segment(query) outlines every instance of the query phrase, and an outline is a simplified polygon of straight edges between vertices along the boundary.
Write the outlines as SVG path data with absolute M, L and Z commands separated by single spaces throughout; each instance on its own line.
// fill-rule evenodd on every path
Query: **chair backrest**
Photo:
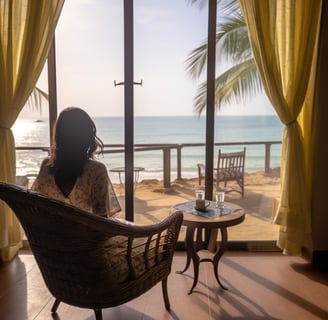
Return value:
M 244 147 L 243 151 L 237 152 L 233 152 L 225 153 L 221 152 L 221 149 L 219 149 L 218 154 L 218 162 L 217 167 L 220 171 L 237 172 L 244 173 L 245 159 L 246 148 Z
M 104 306 L 111 307 L 130 300 L 147 289 L 146 280 L 148 271 L 153 268 L 159 283 L 161 278 L 158 274 L 168 276 L 183 217 L 182 212 L 176 212 L 157 224 L 144 226 L 127 223 L 114 219 L 106 219 L 83 211 L 73 206 L 49 198 L 36 192 L 14 185 L 0 182 L 0 198 L 6 202 L 15 213 L 23 228 L 48 289 L 58 299 L 67 303 L 82 307 Z M 143 288 L 136 290 L 129 289 L 128 282 L 136 282 L 140 278 Z M 122 294 L 121 286 L 125 286 L 124 296 L 117 297 Z M 166 271 L 162 270 L 160 264 L 166 264 Z
M 235 188 L 230 189 L 226 192 L 230 192 L 234 191 L 239 192 L 244 197 L 244 173 L 245 163 L 246 147 L 242 151 L 238 152 L 234 152 L 224 153 L 219 149 L 218 154 L 217 172 L 216 181 L 216 186 L 218 189 L 220 182 L 224 181 L 224 186 L 226 189 L 228 181 L 236 181 L 240 188 L 237 189 Z

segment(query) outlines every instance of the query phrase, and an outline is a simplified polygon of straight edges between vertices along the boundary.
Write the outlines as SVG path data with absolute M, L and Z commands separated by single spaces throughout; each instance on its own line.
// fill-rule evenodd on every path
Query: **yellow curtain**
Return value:
M 280 203 L 274 221 L 281 226 L 277 245 L 287 254 L 300 255 L 303 247 L 311 244 L 310 179 L 309 171 L 311 167 L 311 160 L 309 156 L 311 131 L 309 125 L 311 123 L 313 94 L 313 83 L 309 82 L 313 75 L 316 59 L 317 37 L 320 22 L 321 8 L 322 4 L 320 0 L 238 0 L 246 22 L 254 55 L 266 92 L 280 119 L 285 125 L 283 137 L 281 169 L 281 192 Z
M 0 180 L 8 182 L 15 182 L 16 171 L 15 143 L 11 128 L 36 84 L 46 60 L 60 13 L 65 0 L 0 0 L 0 119 L 0 152 L 1 156 L 0 169 Z M 21 242 L 21 236 L 20 227 L 14 215 L 1 200 L 0 207 L 0 249 L 2 260 L 9 260 L 17 251 Z

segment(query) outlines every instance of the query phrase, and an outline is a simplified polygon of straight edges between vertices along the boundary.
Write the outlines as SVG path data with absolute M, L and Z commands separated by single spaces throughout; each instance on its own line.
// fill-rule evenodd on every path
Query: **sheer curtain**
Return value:
M 65 0 L 2 0 L 0 4 L 0 83 L 1 87 L 0 104 L 0 152 L 1 156 L 0 169 L 0 180 L 7 182 L 15 182 L 16 171 L 15 143 L 11 128 L 37 82 L 46 60 L 60 13 Z M 2 259 L 7 260 L 15 255 L 21 243 L 21 234 L 19 224 L 11 210 L 1 201 L 0 206 L 0 250 Z
M 318 32 L 322 5 L 321 1 L 303 0 L 238 0 L 249 31 L 249 35 L 254 55 L 266 92 L 280 119 L 285 126 L 283 137 L 281 169 L 281 192 L 280 203 L 274 221 L 281 226 L 277 245 L 287 254 L 301 255 L 303 246 L 309 248 L 311 244 L 311 213 L 310 208 L 311 172 L 311 135 L 316 128 L 311 128 L 313 97 L 313 80 L 315 69 Z

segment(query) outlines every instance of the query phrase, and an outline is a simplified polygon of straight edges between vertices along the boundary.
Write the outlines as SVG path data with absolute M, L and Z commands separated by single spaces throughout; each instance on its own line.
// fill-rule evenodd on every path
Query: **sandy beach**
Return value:
M 274 168 L 268 174 L 261 171 L 253 173 L 245 173 L 245 194 L 243 199 L 239 193 L 233 192 L 226 194 L 226 201 L 240 205 L 245 209 L 246 217 L 245 221 L 240 225 L 229 228 L 228 232 L 230 241 L 275 241 L 277 237 L 279 226 L 272 224 L 272 211 L 273 199 L 279 197 L 280 183 L 280 172 L 279 168 Z M 134 208 L 135 210 L 135 223 L 140 224 L 149 224 L 159 221 L 169 214 L 175 204 L 195 199 L 194 198 L 194 190 L 198 183 L 198 178 L 192 179 L 181 179 L 172 181 L 170 188 L 164 188 L 161 180 L 152 179 L 139 181 L 136 187 Z M 119 184 L 114 184 L 115 189 L 123 210 L 119 215 L 120 219 L 124 217 L 124 185 L 122 189 Z M 183 238 L 183 228 L 181 234 L 181 241 Z M 256 243 L 254 243 L 253 249 L 256 250 Z

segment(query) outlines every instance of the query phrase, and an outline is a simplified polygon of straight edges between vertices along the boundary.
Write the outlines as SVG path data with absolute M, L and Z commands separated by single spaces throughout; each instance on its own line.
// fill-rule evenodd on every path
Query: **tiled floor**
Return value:
M 183 276 L 175 272 L 184 268 L 185 260 L 185 252 L 176 252 L 168 285 L 171 308 L 170 313 L 165 310 L 160 283 L 145 294 L 131 302 L 115 308 L 103 310 L 103 318 L 113 320 L 165 320 L 206 319 L 265 320 L 269 319 L 282 320 L 305 320 L 328 319 L 328 266 L 315 266 L 308 263 L 301 257 L 287 257 L 278 252 L 249 252 L 229 251 L 225 253 L 219 265 L 219 271 L 222 282 L 228 287 L 227 291 L 219 288 L 213 275 L 212 264 L 208 263 L 201 263 L 199 281 L 193 293 L 188 295 L 193 279 L 193 270 L 192 265 Z M 32 254 L 21 254 L 11 262 L 3 265 L 0 269 L 0 319 L 5 320 L 29 320 L 54 319 L 49 312 L 54 300 L 46 288 Z M 94 319 L 93 311 L 72 307 L 65 304 L 60 304 L 56 320 L 65 320 Z

